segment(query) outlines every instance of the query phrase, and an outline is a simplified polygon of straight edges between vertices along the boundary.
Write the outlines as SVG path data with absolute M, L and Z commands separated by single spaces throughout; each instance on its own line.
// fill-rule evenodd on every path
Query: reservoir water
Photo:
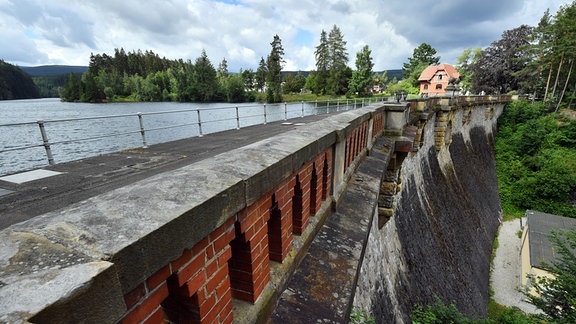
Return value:
M 284 103 L 271 105 L 248 103 L 244 104 L 214 103 L 207 104 L 191 103 L 153 102 L 92 104 L 86 103 L 65 103 L 56 98 L 44 99 L 0 101 L 0 176 L 47 166 L 48 160 L 38 121 L 44 121 L 45 131 L 55 163 L 60 163 L 127 149 L 143 147 L 143 140 L 140 130 L 141 125 L 137 113 L 141 113 L 141 119 L 145 132 L 146 145 L 156 144 L 230 129 L 314 114 L 358 108 L 363 105 L 344 101 L 332 104 L 309 102 Z

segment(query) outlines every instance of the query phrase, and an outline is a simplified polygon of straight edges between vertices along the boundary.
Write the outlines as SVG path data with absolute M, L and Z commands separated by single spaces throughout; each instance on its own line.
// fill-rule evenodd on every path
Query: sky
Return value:
M 270 44 L 276 34 L 280 37 L 284 50 L 284 71 L 311 70 L 315 68 L 314 52 L 322 30 L 329 32 L 335 24 L 339 27 L 347 44 L 350 67 L 354 68 L 355 55 L 367 44 L 371 50 L 375 71 L 401 68 L 421 43 L 427 43 L 437 50 L 442 63 L 455 64 L 458 56 L 467 48 L 483 48 L 500 39 L 503 32 L 524 25 L 536 26 L 547 8 L 553 15 L 562 4 L 569 4 L 572 0 L 438 0 L 434 1 L 404 0 L 179 0 L 0 0 L 0 59 L 19 66 L 60 65 L 88 66 L 91 53 L 113 55 L 115 48 L 122 48 L 126 51 L 150 50 L 162 57 L 195 61 L 204 49 L 215 68 L 225 58 L 230 72 L 257 68 L 261 57 L 266 58 L 271 49 Z

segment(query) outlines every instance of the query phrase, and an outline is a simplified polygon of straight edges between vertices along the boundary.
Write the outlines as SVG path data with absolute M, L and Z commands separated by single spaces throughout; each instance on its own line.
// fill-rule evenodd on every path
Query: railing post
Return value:
M 318 101 L 316 98 L 315 103 L 315 109 L 314 114 L 317 115 L 318 115 Z
M 145 130 L 143 122 L 143 117 L 141 112 L 138 112 L 137 114 L 139 121 L 140 131 L 142 139 L 143 144 L 143 148 L 148 148 L 145 135 Z
M 340 106 L 340 99 L 338 99 L 337 102 L 337 108 L 336 112 L 339 112 L 340 108 L 339 110 Z
M 304 101 L 301 101 L 301 118 L 305 117 L 304 116 Z
M 288 103 L 284 102 L 284 120 L 287 120 L 287 104 Z
M 37 122 L 39 126 L 42 138 L 44 148 L 45 148 L 46 153 L 48 161 L 50 165 L 54 165 L 55 164 L 51 150 L 50 144 L 46 133 L 43 120 L 42 120 L 37 121 Z
M 199 137 L 202 137 L 203 136 L 201 122 L 201 117 L 200 110 L 198 109 L 196 110 L 197 112 L 198 125 L 199 131 Z
M 266 104 L 263 105 L 264 111 L 264 124 L 267 124 L 267 115 Z
M 240 123 L 239 112 L 239 108 L 237 105 L 235 108 L 236 112 L 237 128 L 235 129 L 239 130 L 240 128 Z

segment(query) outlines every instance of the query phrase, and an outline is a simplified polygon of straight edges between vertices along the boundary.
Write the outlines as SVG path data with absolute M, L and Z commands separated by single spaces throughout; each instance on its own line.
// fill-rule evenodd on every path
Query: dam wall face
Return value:
M 430 114 L 427 121 L 420 123 L 421 140 L 413 149 L 396 168 L 396 183 L 398 189 L 393 202 L 393 214 L 385 224 L 372 223 L 360 272 L 353 305 L 355 309 L 363 309 L 383 323 L 410 323 L 410 315 L 415 305 L 432 305 L 437 297 L 446 304 L 454 302 L 460 311 L 472 317 L 480 317 L 486 314 L 489 297 L 489 277 L 492 246 L 501 218 L 501 207 L 498 194 L 493 145 L 497 118 L 502 111 L 504 105 L 490 105 L 485 107 L 464 108 Z M 440 126 L 445 126 L 445 133 L 439 133 Z M 389 173 L 394 171 L 389 167 Z

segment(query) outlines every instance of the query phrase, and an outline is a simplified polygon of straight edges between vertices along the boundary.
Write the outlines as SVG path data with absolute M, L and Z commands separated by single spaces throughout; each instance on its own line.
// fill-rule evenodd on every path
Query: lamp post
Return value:
M 397 91 L 395 95 L 395 98 L 397 102 L 398 104 L 402 98 L 402 91 Z
M 408 92 L 407 91 L 403 91 L 402 94 L 402 100 L 404 101 L 408 100 L 407 99 Z

